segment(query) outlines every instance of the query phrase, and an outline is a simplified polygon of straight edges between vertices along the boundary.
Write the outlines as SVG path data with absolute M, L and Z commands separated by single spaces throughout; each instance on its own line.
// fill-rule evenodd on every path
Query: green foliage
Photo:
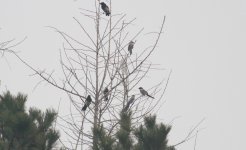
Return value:
M 94 135 L 96 139 L 98 142 L 96 147 L 93 147 L 93 150 L 175 150 L 175 148 L 171 146 L 168 146 L 168 142 L 167 137 L 171 129 L 172 128 L 161 123 L 159 124 L 156 123 L 156 116 L 148 116 L 144 118 L 144 124 L 139 126 L 139 127 L 134 130 L 132 129 L 131 118 L 131 112 L 126 112 L 122 111 L 120 115 L 120 122 L 119 120 L 120 128 L 117 130 L 115 138 L 108 136 L 103 126 L 93 130 Z
M 103 126 L 99 126 L 101 127 L 94 128 L 93 131 L 94 140 L 98 142 L 96 143 L 98 144 L 94 145 L 93 150 L 113 150 L 114 145 L 113 147 L 113 145 L 115 141 L 116 140 L 112 137 L 106 134 L 108 133 L 105 132 L 105 128 L 104 130 Z
M 167 138 L 169 131 L 170 133 L 171 127 L 169 126 L 167 126 L 161 123 L 162 124 L 156 124 L 156 115 L 152 116 L 145 117 L 144 121 L 144 125 L 142 125 L 137 129 L 136 129 L 134 133 L 137 138 L 138 143 L 135 145 L 135 149 L 138 150 L 172 150 L 172 147 L 168 147 L 167 142 L 168 142 Z
M 59 132 L 53 129 L 52 125 L 56 118 L 57 114 L 54 110 L 50 109 L 43 113 L 39 110 L 35 108 L 31 108 L 27 114 L 25 107 L 25 103 L 27 100 L 27 96 L 20 94 L 16 96 L 11 95 L 10 92 L 5 92 L 0 98 L 0 149 L 4 149 L 37 150 L 51 150 L 54 146 L 59 137 Z
M 130 138 L 131 128 L 131 112 L 128 112 L 122 111 L 120 115 L 121 119 L 120 122 L 120 128 L 116 135 L 117 138 L 119 142 L 117 144 L 117 149 L 120 150 L 130 150 L 133 144 L 133 141 L 131 137 Z

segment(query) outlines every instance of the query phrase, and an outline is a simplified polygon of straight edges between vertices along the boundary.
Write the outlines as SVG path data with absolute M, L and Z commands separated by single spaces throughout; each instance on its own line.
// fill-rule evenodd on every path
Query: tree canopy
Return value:
M 160 123 L 161 124 L 156 123 L 156 116 L 154 115 L 150 115 L 145 117 L 144 120 L 144 124 L 143 124 L 138 127 L 134 128 L 131 123 L 131 118 L 132 114 L 130 110 L 129 112 L 122 111 L 120 117 L 120 127 L 117 131 L 116 136 L 112 136 L 106 135 L 104 128 L 102 126 L 95 130 L 94 128 L 94 135 L 97 135 L 98 144 L 97 147 L 93 147 L 93 150 L 175 150 L 175 148 L 171 146 L 168 145 L 168 140 L 167 138 L 169 133 L 171 129 L 171 126 Z
M 13 150 L 51 150 L 56 144 L 56 142 L 60 136 L 58 131 L 53 128 L 53 124 L 58 114 L 52 109 L 48 109 L 44 112 L 36 108 L 30 108 L 28 113 L 26 110 L 25 104 L 27 100 L 27 96 L 19 93 L 16 97 L 8 91 L 0 96 L 0 149 Z

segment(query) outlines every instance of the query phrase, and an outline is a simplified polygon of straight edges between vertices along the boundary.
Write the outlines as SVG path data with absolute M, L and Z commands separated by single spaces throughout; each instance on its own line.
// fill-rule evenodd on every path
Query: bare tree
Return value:
M 157 32 L 151 32 L 148 36 L 153 36 L 153 41 L 151 41 L 147 47 L 143 47 L 139 46 L 138 52 L 131 48 L 131 52 L 128 51 L 129 43 L 132 41 L 135 45 L 142 45 L 138 41 L 144 37 L 144 29 L 139 29 L 133 33 L 128 31 L 128 27 L 134 23 L 135 19 L 126 21 L 126 14 L 114 14 L 110 1 L 109 5 L 110 15 L 106 16 L 102 11 L 99 2 L 95 0 L 95 11 L 81 9 L 81 13 L 85 18 L 89 18 L 94 26 L 90 26 L 73 17 L 74 22 L 78 25 L 81 30 L 79 33 L 82 37 L 79 39 L 74 37 L 68 33 L 62 31 L 54 27 L 49 27 L 56 31 L 62 38 L 64 42 L 62 49 L 60 51 L 60 64 L 64 79 L 61 80 L 56 77 L 53 72 L 48 72 L 34 68 L 10 49 L 13 46 L 2 48 L 10 42 L 0 44 L 2 50 L 12 52 L 27 66 L 36 73 L 34 74 L 40 77 L 42 82 L 44 81 L 53 86 L 67 93 L 71 105 L 68 106 L 69 114 L 65 115 L 58 115 L 57 124 L 66 136 L 66 140 L 61 138 L 61 142 L 67 149 L 83 149 L 83 145 L 92 146 L 98 143 L 93 135 L 92 128 L 96 128 L 103 125 L 109 135 L 114 135 L 117 128 L 119 128 L 119 114 L 126 106 L 132 110 L 133 117 L 132 118 L 133 125 L 138 126 L 143 120 L 144 116 L 152 112 L 161 101 L 163 97 L 170 75 L 170 73 L 160 82 L 150 87 L 143 85 L 150 95 L 154 96 L 155 100 L 146 96 L 142 96 L 138 90 L 140 82 L 144 81 L 148 73 L 153 69 L 161 70 L 159 67 L 152 63 L 149 59 L 156 48 L 163 30 L 165 21 L 165 15 L 160 23 L 160 27 Z M 80 110 L 86 101 L 88 95 L 92 96 L 92 102 L 85 111 Z M 128 103 L 132 95 L 136 96 L 132 102 Z M 109 90 L 105 93 L 105 88 Z

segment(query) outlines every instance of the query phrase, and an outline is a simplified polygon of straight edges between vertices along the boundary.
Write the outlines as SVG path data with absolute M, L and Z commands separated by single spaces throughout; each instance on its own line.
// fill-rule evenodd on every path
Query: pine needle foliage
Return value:
M 118 150 L 130 150 L 133 145 L 133 140 L 131 136 L 130 135 L 132 130 L 131 127 L 131 117 L 132 113 L 130 112 L 122 111 L 120 115 L 120 128 L 117 133 L 116 136 L 118 140 L 117 149 Z
M 30 108 L 29 113 L 27 113 L 26 109 L 25 104 L 27 100 L 27 96 L 19 93 L 17 96 L 14 96 L 8 91 L 0 96 L 0 149 L 9 150 L 50 150 L 55 147 L 56 142 L 60 136 L 58 131 L 52 128 L 52 126 L 57 116 L 57 114 L 53 109 L 49 109 L 44 113 L 40 110 L 36 108 Z
M 163 123 L 157 124 L 156 121 L 156 115 L 151 115 L 144 118 L 144 125 L 140 125 L 140 127 L 135 130 L 134 134 L 137 138 L 137 144 L 136 144 L 134 149 L 137 150 L 174 150 L 174 148 L 168 146 L 168 142 L 167 137 L 171 129 L 171 126 L 164 125 Z
M 151 115 L 144 118 L 144 124 L 141 125 L 135 129 L 133 129 L 131 121 L 132 121 L 131 115 L 132 117 L 132 115 L 131 111 L 122 111 L 120 115 L 120 122 L 119 120 L 120 128 L 116 130 L 118 131 L 116 133 L 115 139 L 107 134 L 105 129 L 101 126 L 95 130 L 95 128 L 93 131 L 97 141 L 98 141 L 98 145 L 95 147 L 93 147 L 93 150 L 175 150 L 175 148 L 171 146 L 168 145 L 168 135 L 171 129 L 171 126 L 165 125 L 162 123 L 156 123 L 156 117 L 155 115 Z
M 115 141 L 115 139 L 114 138 L 106 134 L 106 132 L 103 126 L 98 127 L 93 129 L 93 135 L 96 137 L 94 137 L 98 142 L 98 144 L 93 146 L 93 150 L 113 150 L 113 145 Z

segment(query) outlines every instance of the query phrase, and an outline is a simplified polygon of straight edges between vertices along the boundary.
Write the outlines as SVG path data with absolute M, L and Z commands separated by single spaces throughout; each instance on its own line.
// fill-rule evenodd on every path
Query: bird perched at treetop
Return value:
M 135 99 L 135 95 L 132 95 L 131 97 L 124 108 L 123 111 L 127 111 L 129 108 L 131 103 L 133 103 Z
M 101 9 L 103 10 L 107 17 L 108 16 L 111 14 L 108 6 L 103 2 L 99 3 L 101 4 Z
M 154 97 L 150 96 L 146 90 L 145 90 L 141 87 L 139 87 L 140 92 L 144 97 L 146 95 L 147 96 L 154 99 Z
M 103 100 L 108 101 L 108 99 L 109 91 L 107 87 L 106 87 L 103 92 L 104 96 L 105 99 Z
M 134 46 L 135 42 L 131 41 L 130 41 L 128 46 L 128 50 L 131 56 L 132 53 L 132 50 Z
M 86 99 L 85 103 L 82 109 L 84 112 L 87 108 L 88 106 L 89 108 L 90 103 L 91 105 L 92 100 L 90 95 L 88 95 Z

